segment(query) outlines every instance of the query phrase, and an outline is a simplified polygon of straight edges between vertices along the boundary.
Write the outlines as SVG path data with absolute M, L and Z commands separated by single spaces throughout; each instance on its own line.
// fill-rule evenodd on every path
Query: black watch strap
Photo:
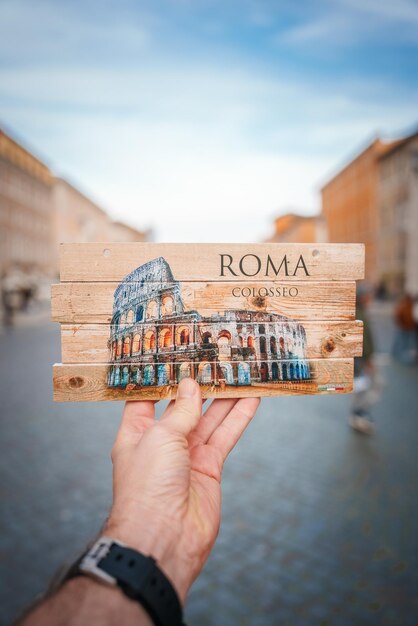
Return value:
M 118 585 L 128 597 L 141 603 L 157 626 L 182 626 L 182 608 L 176 592 L 168 578 L 158 567 L 155 560 L 151 556 L 146 556 L 107 537 L 101 537 L 77 562 L 69 572 L 67 578 L 83 574 L 90 575 L 112 585 Z

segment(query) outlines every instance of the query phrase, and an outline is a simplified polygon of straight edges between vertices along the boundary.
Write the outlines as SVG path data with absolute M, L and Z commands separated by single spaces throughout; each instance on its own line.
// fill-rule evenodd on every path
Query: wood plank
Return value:
M 175 280 L 221 281 L 226 280 L 238 282 L 245 280 L 262 281 L 276 278 L 283 281 L 314 280 L 356 280 L 364 278 L 364 244 L 239 244 L 225 243 L 221 244 L 129 243 L 86 243 L 82 244 L 61 244 L 61 281 L 95 282 L 99 281 L 120 282 L 132 271 L 151 260 L 163 257 L 169 265 Z
M 276 281 L 272 281 L 263 286 L 254 282 L 242 283 L 238 286 L 230 282 L 180 282 L 181 298 L 185 311 L 198 311 L 201 316 L 210 316 L 216 312 L 244 310 L 280 314 L 296 320 L 353 320 L 355 316 L 355 282 L 344 281 L 340 282 L 327 282 L 305 281 L 284 283 Z M 114 297 L 118 284 L 114 283 L 100 282 L 98 283 L 63 283 L 52 286 L 52 320 L 65 323 L 111 323 Z M 162 295 L 151 297 L 148 290 L 143 297 L 144 305 L 151 300 L 155 300 L 159 303 Z M 138 296 L 131 301 L 139 302 Z M 274 295 L 264 295 L 270 293 L 271 288 Z
M 357 357 L 362 355 L 363 325 L 361 321 L 340 322 L 330 321 L 307 321 L 303 323 L 306 333 L 306 358 L 334 358 Z M 110 358 L 108 343 L 111 331 L 109 326 L 102 324 L 63 324 L 61 328 L 62 363 L 107 363 Z M 130 326 L 126 326 L 127 334 L 133 334 Z M 268 323 L 265 332 L 269 335 Z M 176 337 L 175 327 L 173 333 Z
M 353 359 L 314 359 L 309 361 L 311 372 L 311 379 L 306 381 L 278 382 L 260 382 L 245 386 L 225 385 L 220 381 L 216 384 L 201 384 L 202 394 L 205 398 L 219 397 L 254 397 L 284 395 L 296 395 L 303 394 L 307 395 L 348 393 L 352 391 L 353 369 Z M 131 384 L 126 388 L 108 387 L 107 382 L 109 367 L 105 365 L 94 364 L 76 365 L 55 364 L 53 371 L 54 400 L 62 402 L 67 401 L 84 401 L 166 399 L 175 396 L 177 385 L 173 384 L 168 384 L 161 386 L 136 386 Z

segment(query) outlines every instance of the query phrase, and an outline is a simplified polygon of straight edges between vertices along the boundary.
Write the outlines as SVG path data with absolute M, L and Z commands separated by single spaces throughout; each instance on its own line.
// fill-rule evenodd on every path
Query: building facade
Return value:
M 414 296 L 418 296 L 418 132 L 397 143 L 379 158 L 379 191 L 380 227 L 378 246 L 379 246 L 379 275 L 381 283 L 388 293 L 395 295 L 405 291 Z
M 52 189 L 53 177 L 48 167 L 8 135 L 0 129 L 0 277 L 17 269 L 21 271 L 48 275 L 52 274 L 51 225 L 53 208 L 52 201 Z
M 322 213 L 326 221 L 327 226 L 328 240 L 333 243 L 365 243 L 365 278 L 375 285 L 378 281 L 378 261 L 377 256 L 379 219 L 378 200 L 378 159 L 386 146 L 377 138 L 364 150 L 338 173 L 321 189 L 322 201 Z
M 404 138 L 386 142 L 376 139 L 332 178 L 322 189 L 322 213 L 326 221 L 328 240 L 333 243 L 365 243 L 365 279 L 393 297 L 405 290 L 418 294 L 418 280 L 417 276 L 418 256 L 417 248 L 418 236 L 417 214 L 418 210 L 417 195 L 417 132 Z
M 182 300 L 180 282 L 175 281 L 168 263 L 161 257 L 139 267 L 128 275 L 115 291 L 109 343 L 110 365 L 108 373 L 108 386 L 117 387 L 176 384 L 184 377 L 192 377 L 201 384 L 214 385 L 249 385 L 255 383 L 306 380 L 310 379 L 310 368 L 305 356 L 306 344 L 306 332 L 301 324 L 278 314 L 240 310 L 231 310 L 205 317 L 195 310 L 186 311 Z
M 274 222 L 274 235 L 266 241 L 274 243 L 290 243 L 294 242 L 301 243 L 322 243 L 327 241 L 326 228 L 326 223 L 324 217 L 320 215 L 312 216 L 305 216 L 293 213 L 288 213 L 277 218 Z
M 55 177 L 53 183 L 53 201 L 52 242 L 54 257 L 55 272 L 58 273 L 59 267 L 59 244 L 64 243 L 78 242 L 76 243 L 101 242 L 108 241 L 110 220 L 106 212 L 75 187 L 63 178 Z
M 113 242 L 137 242 L 150 241 L 151 237 L 151 231 L 141 231 L 125 223 L 117 221 L 110 221 L 109 228 L 108 241 Z

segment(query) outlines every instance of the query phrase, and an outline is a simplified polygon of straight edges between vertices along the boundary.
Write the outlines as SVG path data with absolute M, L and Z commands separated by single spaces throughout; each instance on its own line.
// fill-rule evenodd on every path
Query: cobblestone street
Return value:
M 224 470 L 222 527 L 217 544 L 202 574 L 193 587 L 186 612 L 188 626 L 360 626 L 364 625 L 411 626 L 418 624 L 418 508 L 417 487 L 418 465 L 418 370 L 391 363 L 387 354 L 391 341 L 391 326 L 385 314 L 375 316 L 380 366 L 386 381 L 383 397 L 374 410 L 378 433 L 370 438 L 354 433 L 347 425 L 351 396 L 267 399 L 229 459 Z M 20 328 L 0 333 L 1 370 L 0 385 L 2 402 L 0 471 L 2 512 L 0 541 L 1 571 L 0 623 L 6 625 L 43 589 L 59 564 L 75 556 L 100 527 L 111 501 L 111 473 L 110 452 L 122 409 L 121 403 L 52 404 L 51 363 L 60 360 L 58 325 L 46 325 Z

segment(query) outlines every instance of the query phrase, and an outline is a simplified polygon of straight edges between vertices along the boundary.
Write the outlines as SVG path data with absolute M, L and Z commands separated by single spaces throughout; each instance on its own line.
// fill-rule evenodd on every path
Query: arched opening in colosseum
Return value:
M 262 364 L 261 362 L 260 371 L 261 381 L 263 382 L 267 382 L 269 378 L 269 375 L 268 368 L 267 364 L 263 362 Z
M 138 334 L 136 334 L 133 339 L 132 349 L 132 353 L 137 353 L 140 351 L 141 343 L 140 335 Z
M 271 336 L 270 339 L 270 350 L 273 355 L 276 355 L 277 353 L 277 349 L 276 338 L 273 336 Z
M 212 334 L 208 331 L 209 332 L 205 332 L 202 337 L 203 343 L 204 344 L 206 345 L 212 342 Z
M 144 367 L 143 374 L 143 385 L 148 386 L 153 384 L 154 382 L 154 366 L 150 364 L 148 364 Z
M 259 334 L 265 334 L 265 325 L 263 324 L 259 324 Z
M 127 356 L 130 355 L 130 348 L 131 344 L 130 337 L 126 337 L 123 342 L 123 356 Z
M 247 340 L 247 346 L 250 348 L 254 348 L 254 340 L 253 336 L 249 336 Z
M 199 377 L 199 382 L 203 384 L 208 384 L 212 382 L 212 368 L 210 363 L 205 362 L 201 362 L 199 365 L 198 375 Z
M 176 341 L 177 345 L 187 345 L 189 344 L 190 336 L 189 328 L 186 326 L 182 326 L 177 329 L 176 336 Z
M 132 368 L 130 377 L 131 383 L 135 384 L 139 384 L 140 380 L 140 373 L 139 368 L 135 367 L 133 368 Z
M 279 343 L 281 355 L 283 357 L 285 353 L 285 347 L 284 338 L 281 336 L 279 339 Z
M 166 385 L 169 383 L 170 375 L 170 371 L 169 366 L 168 364 L 160 363 L 157 367 L 157 384 L 160 385 Z
M 219 333 L 217 342 L 218 346 L 222 346 L 229 345 L 231 341 L 231 335 L 228 330 L 223 330 Z
M 144 338 L 144 349 L 147 351 L 153 350 L 155 347 L 155 334 L 153 331 L 149 330 L 146 334 Z
M 112 360 L 115 360 L 117 355 L 117 342 L 115 339 L 112 344 L 112 348 L 111 355 Z
M 134 319 L 134 313 L 132 309 L 130 309 L 127 314 L 126 318 L 126 322 L 129 324 L 132 324 Z
M 191 373 L 190 363 L 186 362 L 182 363 L 178 369 L 178 381 L 183 380 L 181 379 L 186 378 L 190 377 Z
M 168 295 L 167 295 L 163 297 L 162 302 L 162 315 L 168 315 L 172 313 L 174 308 L 174 304 L 173 297 Z
M 143 312 L 144 310 L 142 305 L 141 305 L 136 309 L 135 321 L 138 322 L 142 321 L 143 317 Z
M 278 364 L 275 362 L 273 362 L 272 365 L 272 379 L 274 380 L 278 380 L 279 378 L 279 371 Z
M 239 343 L 240 347 L 243 347 L 244 345 L 244 339 L 242 335 L 239 335 Z
M 122 353 L 122 341 L 123 340 L 119 339 L 117 345 L 117 357 L 120 357 Z
M 170 346 L 172 342 L 171 339 L 171 330 L 168 328 L 164 328 L 160 333 L 160 347 L 162 347 L 166 348 Z
M 129 382 L 129 369 L 126 365 L 123 369 L 122 376 L 121 384 L 123 385 L 127 385 Z
M 261 336 L 260 339 L 260 351 L 262 354 L 266 354 L 267 350 L 266 349 L 266 340 L 264 336 Z
M 157 305 L 156 301 L 152 300 L 148 303 L 147 310 L 147 311 L 146 315 L 147 319 L 154 318 L 157 316 Z
M 227 384 L 233 384 L 234 380 L 232 366 L 228 363 L 224 363 L 220 365 L 220 369 L 222 374 L 222 376 L 225 380 Z
M 118 366 L 115 370 L 114 381 L 114 385 L 117 386 L 120 384 L 120 369 Z
M 289 372 L 290 380 L 294 380 L 295 376 L 295 371 L 293 363 L 290 363 L 289 368 Z
M 248 385 L 251 383 L 250 376 L 250 368 L 249 364 L 244 362 L 240 362 L 238 365 L 238 384 L 243 385 Z
M 296 363 L 296 369 L 295 367 L 296 373 L 296 378 L 301 378 L 301 375 L 299 363 L 300 362 Z

